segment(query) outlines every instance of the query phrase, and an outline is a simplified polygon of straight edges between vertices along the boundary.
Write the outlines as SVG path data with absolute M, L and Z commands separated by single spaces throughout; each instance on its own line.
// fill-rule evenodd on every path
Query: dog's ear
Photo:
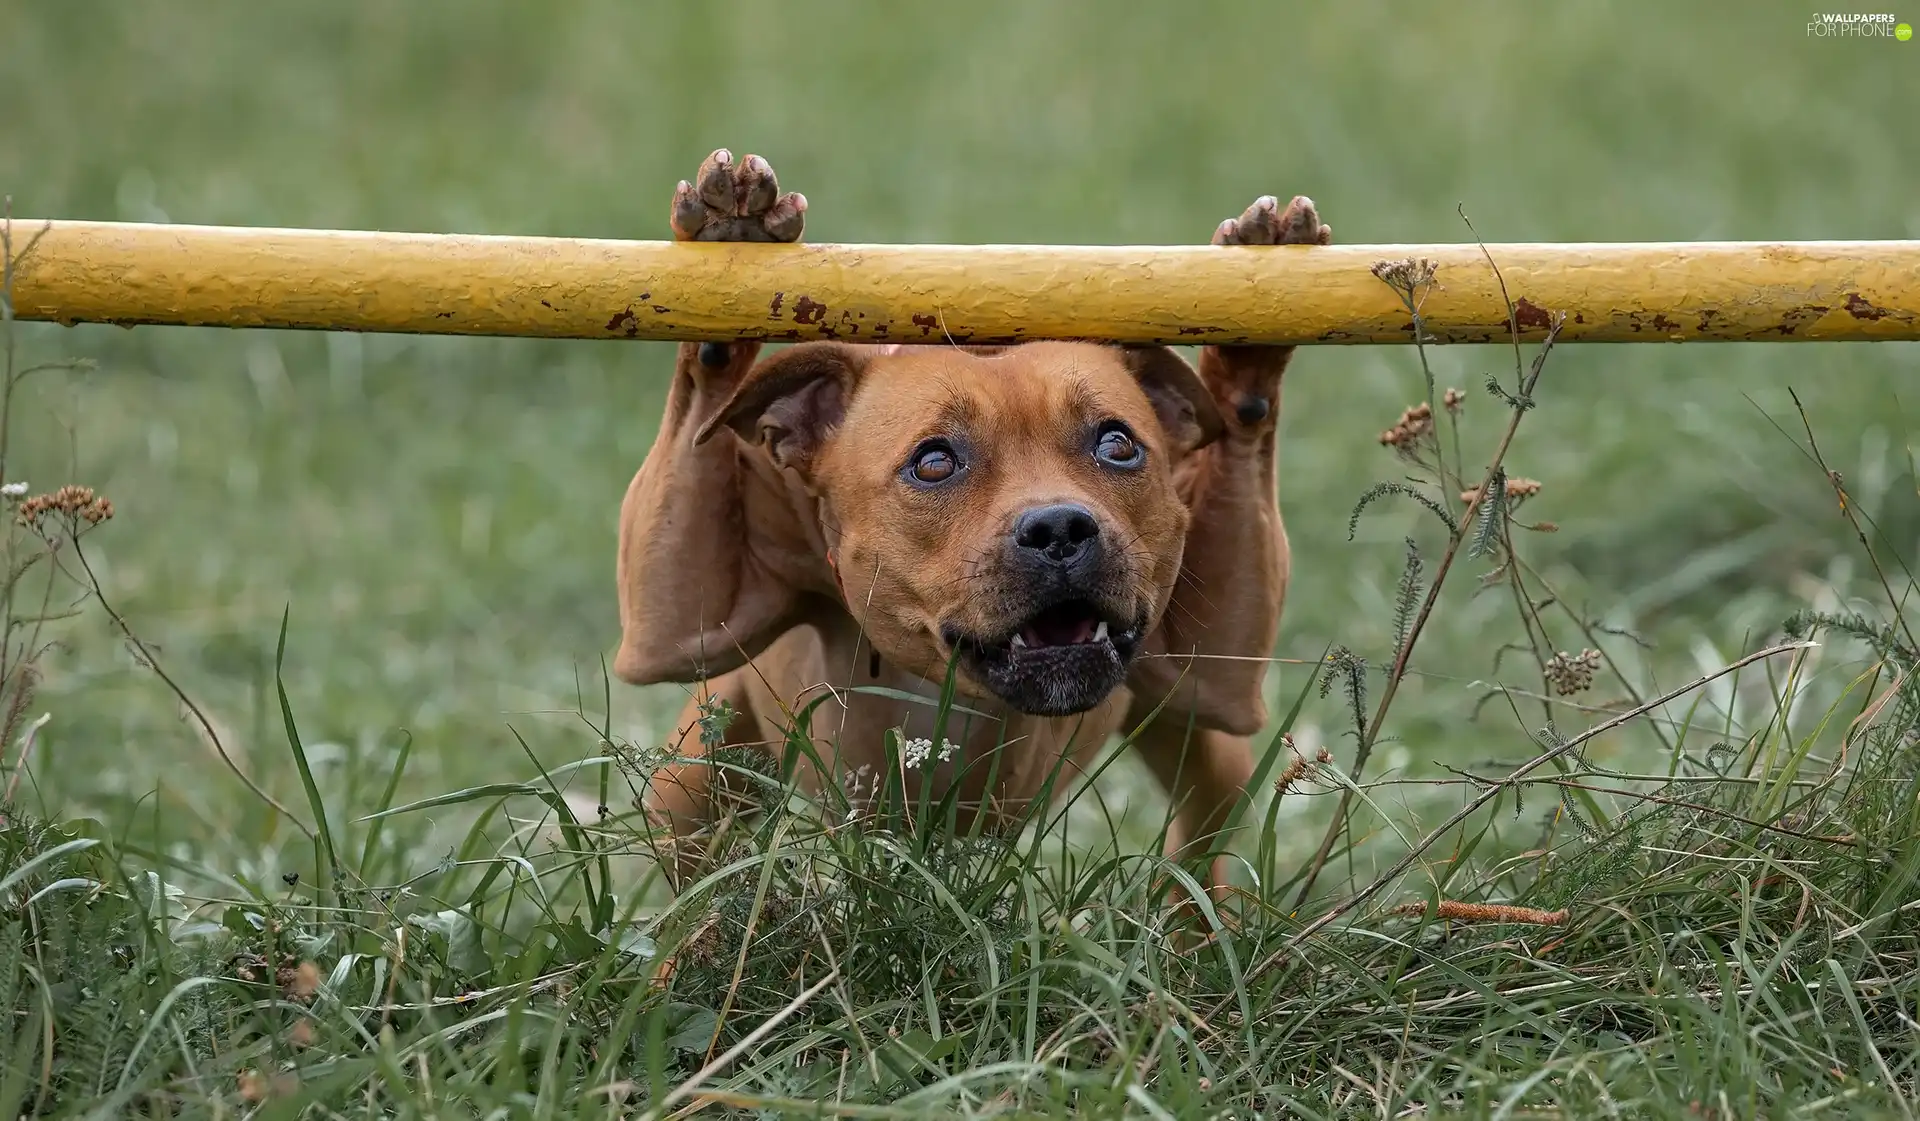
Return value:
M 1183 455 L 1218 439 L 1224 431 L 1224 422 L 1213 396 L 1191 365 L 1170 348 L 1163 346 L 1130 346 L 1121 348 L 1123 361 L 1149 399 L 1165 431 Z
M 822 342 L 795 345 L 751 369 L 728 401 L 698 433 L 695 443 L 704 443 L 723 428 L 730 428 L 749 444 L 764 443 L 774 463 L 807 474 L 827 436 L 841 422 L 867 358 L 859 349 L 838 343 Z

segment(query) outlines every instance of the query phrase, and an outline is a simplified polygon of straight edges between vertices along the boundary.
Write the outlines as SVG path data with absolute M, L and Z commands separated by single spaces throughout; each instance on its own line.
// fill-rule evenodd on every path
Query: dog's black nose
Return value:
M 1093 514 L 1083 506 L 1069 503 L 1059 503 L 1029 509 L 1020 515 L 1013 528 L 1014 543 L 1022 550 L 1050 563 L 1063 566 L 1085 561 L 1095 555 L 1099 542 L 1099 526 Z

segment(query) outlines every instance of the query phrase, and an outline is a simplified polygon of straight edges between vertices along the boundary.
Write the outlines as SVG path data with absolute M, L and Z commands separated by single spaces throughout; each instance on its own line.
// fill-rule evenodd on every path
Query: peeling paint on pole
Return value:
M 1375 262 L 1417 256 L 1439 264 L 1422 312 L 1427 332 L 1440 343 L 1505 342 L 1509 337 L 1501 289 L 1480 246 L 1174 247 L 739 245 L 38 221 L 14 220 L 17 247 L 48 228 L 16 271 L 15 314 L 32 320 L 569 338 L 998 343 L 1037 338 L 1081 338 L 1143 343 L 1409 343 L 1414 329 L 1398 295 L 1370 273 Z M 1508 244 L 1488 246 L 1511 294 L 1523 338 L 1541 338 L 1554 315 L 1564 313 L 1563 342 L 1920 340 L 1920 241 L 1769 243 Z

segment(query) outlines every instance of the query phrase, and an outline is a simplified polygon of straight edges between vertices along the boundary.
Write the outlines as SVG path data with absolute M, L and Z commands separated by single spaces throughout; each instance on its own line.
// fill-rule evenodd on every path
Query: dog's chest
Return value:
M 1128 702 L 1123 690 L 1086 715 L 1063 719 L 1036 718 L 1013 712 L 996 702 L 956 696 L 941 725 L 940 684 L 881 661 L 876 676 L 870 650 L 851 627 L 846 635 L 815 626 L 789 631 L 754 663 L 767 706 L 760 711 L 779 714 L 774 695 L 803 698 L 791 711 L 804 716 L 808 733 L 822 760 L 849 787 L 869 794 L 892 767 L 902 768 L 910 791 L 932 781 L 936 798 L 958 783 L 963 804 L 1016 806 L 1052 787 L 1063 790 L 1075 780 L 1122 721 Z M 786 727 L 762 727 L 768 739 L 784 738 Z

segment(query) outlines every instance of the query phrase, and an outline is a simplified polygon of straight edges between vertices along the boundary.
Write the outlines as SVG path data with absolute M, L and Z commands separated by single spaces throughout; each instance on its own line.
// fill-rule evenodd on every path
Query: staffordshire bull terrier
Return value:
M 1288 583 L 1288 546 L 1277 503 L 1275 435 L 1288 347 L 1203 347 L 1197 371 L 1170 349 L 1050 341 L 1001 348 L 798 343 L 761 361 L 758 342 L 681 344 L 659 436 L 629 487 L 620 517 L 618 582 L 622 635 L 614 672 L 628 683 L 697 682 L 678 725 L 680 761 L 656 775 L 646 800 L 651 817 L 684 838 L 715 820 L 717 785 L 696 727 L 703 701 L 722 699 L 736 710 L 725 743 L 781 745 L 798 710 L 823 691 L 808 732 L 825 766 L 856 783 L 886 767 L 885 732 L 931 738 L 935 708 L 901 696 L 936 697 L 954 659 L 961 711 L 907 783 L 934 782 L 937 799 L 955 782 L 963 822 L 1017 823 L 1054 772 L 1078 776 L 1113 733 L 1126 732 L 1175 805 L 1167 846 L 1175 856 L 1205 848 L 1222 825 L 1253 770 L 1249 738 L 1267 718 L 1260 690 Z M 781 192 L 766 160 L 718 150 L 675 193 L 670 217 L 676 240 L 794 242 L 803 234 L 806 198 Z M 1214 231 L 1216 246 L 1330 243 L 1311 199 L 1264 197 Z M 817 789 L 823 777 L 809 764 L 804 780 Z

